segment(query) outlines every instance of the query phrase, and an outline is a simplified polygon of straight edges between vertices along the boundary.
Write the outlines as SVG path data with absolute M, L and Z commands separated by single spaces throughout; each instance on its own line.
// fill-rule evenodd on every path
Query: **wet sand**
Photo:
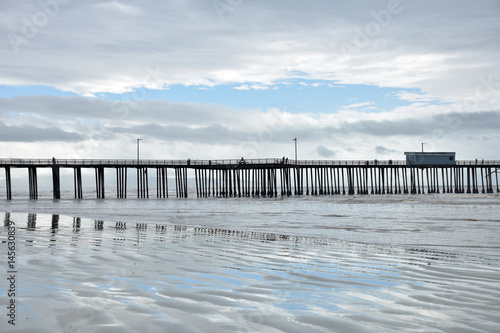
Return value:
M 12 214 L 9 219 L 19 222 L 16 235 L 18 282 L 16 327 L 8 326 L 3 309 L 0 331 L 31 332 L 403 332 L 496 332 L 500 326 L 500 256 L 440 251 L 421 247 L 411 248 L 336 241 L 327 239 L 225 229 L 142 223 L 123 223 L 38 214 L 32 224 L 26 224 L 27 214 Z M 2 300 L 6 300 L 6 283 L 2 278 L 0 293 Z M 3 240 L 6 234 L 4 229 L 1 234 Z

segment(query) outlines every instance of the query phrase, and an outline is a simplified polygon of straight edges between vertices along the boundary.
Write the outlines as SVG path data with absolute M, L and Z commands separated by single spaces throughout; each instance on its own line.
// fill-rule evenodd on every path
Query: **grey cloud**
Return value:
M 39 115 L 43 117 L 56 117 L 60 119 L 89 119 L 135 121 L 167 121 L 171 123 L 202 124 L 220 120 L 233 120 L 237 117 L 235 111 L 221 105 L 173 102 L 162 100 L 124 101 L 113 101 L 96 98 L 75 97 L 62 97 L 43 95 L 36 96 L 19 96 L 11 98 L 0 98 L 0 114 L 6 115 L 13 112 Z
M 292 147 L 292 139 L 296 136 L 299 141 L 299 145 L 304 141 L 312 142 L 316 140 L 331 136 L 330 131 L 322 128 L 316 128 L 305 126 L 301 128 L 289 127 L 281 128 L 263 127 L 261 131 L 253 132 L 245 130 L 244 124 L 236 129 L 229 129 L 226 125 L 217 124 L 193 127 L 186 125 L 178 125 L 158 124 L 148 123 L 148 124 L 126 127 L 111 127 L 107 129 L 114 133 L 149 136 L 166 141 L 181 141 L 197 143 L 224 144 L 238 144 L 242 142 L 252 142 L 261 144 L 272 143 L 288 144 Z
M 323 146 L 318 146 L 316 149 L 317 154 L 322 157 L 327 158 L 332 158 L 335 156 L 335 152 L 334 151 L 327 148 Z
M 157 1 L 125 2 L 89 0 L 63 3 L 54 17 L 21 45 L 17 55 L 6 38 L 2 39 L 5 52 L 0 61 L 0 84 L 43 84 L 79 93 L 120 92 L 146 84 L 161 87 L 171 84 L 212 84 L 242 82 L 266 83 L 284 79 L 303 73 L 311 78 L 323 78 L 349 83 L 422 87 L 422 91 L 448 93 L 470 91 L 468 84 L 477 79 L 478 75 L 498 72 L 497 56 L 500 47 L 496 36 L 500 35 L 500 9 L 496 1 L 487 0 L 471 4 L 468 0 L 423 2 L 401 1 L 402 13 L 393 16 L 378 32 L 346 62 L 339 46 L 342 42 L 354 44 L 357 30 L 363 30 L 369 22 L 378 22 L 372 13 L 387 10 L 388 1 L 283 1 L 236 1 L 234 7 L 221 18 L 212 1 Z M 0 30 L 22 35 L 23 20 L 42 10 L 37 0 L 19 2 L 11 0 L 4 3 L 4 19 L 0 24 Z M 160 67 L 160 74 L 152 77 L 147 68 Z M 423 58 L 421 65 L 415 61 Z
M 0 122 L 0 141 L 7 142 L 26 142 L 49 141 L 61 141 L 72 142 L 84 140 L 84 137 L 77 133 L 64 131 L 57 128 L 40 128 L 33 126 L 26 125 L 24 126 L 7 126 L 4 122 Z
M 24 127 L 19 127 L 19 132 L 27 132 L 26 128 L 36 128 L 41 126 L 33 122 L 39 117 L 46 124 L 51 122 L 53 128 L 60 128 L 58 133 L 66 133 L 69 124 L 74 132 L 98 135 L 117 133 L 138 135 L 151 135 L 161 139 L 198 142 L 231 142 L 252 141 L 282 143 L 290 143 L 294 137 L 298 137 L 299 143 L 307 141 L 312 142 L 316 140 L 340 140 L 349 135 L 385 137 L 396 136 L 412 137 L 419 136 L 432 136 L 435 132 L 454 133 L 482 133 L 490 131 L 497 131 L 500 126 L 500 111 L 437 114 L 425 117 L 416 113 L 405 118 L 390 120 L 361 120 L 337 124 L 304 124 L 300 121 L 294 121 L 294 115 L 289 115 L 289 125 L 283 125 L 277 117 L 274 125 L 263 122 L 261 126 L 252 130 L 247 129 L 246 121 L 253 119 L 257 122 L 265 119 L 263 111 L 254 110 L 250 112 L 232 109 L 221 105 L 173 102 L 158 100 L 137 101 L 131 109 L 122 114 L 112 111 L 113 102 L 96 98 L 41 96 L 21 96 L 10 99 L 0 97 L 0 114 L 4 120 L 14 119 L 17 124 L 24 120 Z M 34 116 L 22 118 L 21 114 Z M 23 140 L 20 133 L 19 140 Z
M 186 126 L 151 124 L 145 124 L 143 125 L 128 127 L 113 127 L 109 128 L 110 131 L 115 133 L 128 134 L 147 136 L 162 140 L 173 142 L 181 141 L 197 143 L 220 144 L 226 144 L 237 143 L 248 140 L 251 136 L 249 133 L 238 131 L 232 131 L 223 126 L 217 125 L 206 126 L 197 128 L 193 128 Z
M 406 119 L 402 120 L 394 121 L 389 120 L 381 121 L 363 120 L 343 125 L 340 129 L 345 133 L 353 132 L 378 136 L 405 135 L 421 135 L 422 133 L 426 133 L 430 131 L 430 123 L 433 122 L 411 119 Z
M 431 135 L 436 131 L 454 132 L 471 131 L 476 131 L 495 130 L 500 128 L 500 111 L 484 111 L 482 112 L 456 113 L 451 113 L 444 115 L 435 115 L 425 118 L 420 117 L 416 114 L 415 118 L 409 118 L 398 120 L 386 120 L 382 121 L 368 120 L 363 120 L 351 123 L 347 123 L 340 126 L 337 130 L 346 133 L 358 133 L 382 137 L 386 137 L 394 135 L 403 136 Z
M 376 153 L 381 155 L 392 154 L 401 153 L 397 150 L 389 149 L 383 146 L 376 146 L 375 151 Z

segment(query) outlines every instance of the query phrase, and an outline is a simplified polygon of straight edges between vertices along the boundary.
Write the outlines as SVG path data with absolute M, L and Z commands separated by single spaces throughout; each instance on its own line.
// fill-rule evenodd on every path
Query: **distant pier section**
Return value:
M 79 159 L 0 159 L 0 168 L 5 169 L 6 193 L 7 200 L 12 200 L 12 182 L 11 169 L 16 168 L 23 168 L 27 170 L 29 193 L 29 199 L 38 199 L 38 188 L 37 171 L 42 168 L 52 169 L 52 191 L 54 199 L 61 199 L 61 183 L 60 170 L 64 168 L 73 170 L 74 199 L 83 199 L 82 169 L 93 169 L 95 176 L 95 197 L 103 200 L 106 196 L 104 176 L 106 169 L 114 169 L 116 174 L 116 198 L 127 198 L 127 180 L 130 169 L 136 173 L 137 198 L 149 198 L 151 192 L 156 193 L 156 198 L 169 198 L 169 186 L 175 189 L 175 196 L 179 198 L 188 198 L 188 179 L 192 179 L 195 184 L 197 197 L 267 197 L 313 195 L 419 194 L 430 193 L 490 193 L 499 192 L 498 172 L 500 172 L 500 161 L 482 160 L 455 161 L 455 153 L 405 153 L 406 157 L 405 161 L 389 160 L 352 160 L 348 161 L 332 160 L 290 160 L 286 158 L 218 160 L 189 160 Z

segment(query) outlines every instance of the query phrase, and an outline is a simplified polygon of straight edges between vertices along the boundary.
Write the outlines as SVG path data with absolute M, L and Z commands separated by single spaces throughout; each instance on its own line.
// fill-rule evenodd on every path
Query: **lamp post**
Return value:
M 424 151 L 424 144 L 426 143 L 421 143 L 422 147 L 422 154 Z
M 295 143 L 295 165 L 297 165 L 297 140 L 296 136 L 293 140 Z
M 137 164 L 140 164 L 140 150 L 139 145 L 140 147 L 140 141 L 143 139 L 138 138 L 137 141 Z

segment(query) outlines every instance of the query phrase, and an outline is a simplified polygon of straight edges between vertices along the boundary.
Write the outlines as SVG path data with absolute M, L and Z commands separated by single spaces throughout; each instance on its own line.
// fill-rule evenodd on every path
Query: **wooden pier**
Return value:
M 500 168 L 500 161 L 458 161 L 453 165 L 428 165 L 422 166 L 408 165 L 403 161 L 380 161 L 368 160 L 346 161 L 325 160 L 311 161 L 291 161 L 283 159 L 219 160 L 130 160 L 26 159 L 0 159 L 0 166 L 5 169 L 6 191 L 6 199 L 12 200 L 12 168 L 24 168 L 28 170 L 29 190 L 29 199 L 38 199 L 38 190 L 37 169 L 49 167 L 52 171 L 52 191 L 54 199 L 61 199 L 60 168 L 73 169 L 74 179 L 74 199 L 83 199 L 82 168 L 95 169 L 95 197 L 103 200 L 106 196 L 104 176 L 106 169 L 116 169 L 116 198 L 127 198 L 127 177 L 129 169 L 137 169 L 137 198 L 149 198 L 149 170 L 156 170 L 156 198 L 169 198 L 169 175 L 173 178 L 176 198 L 188 198 L 188 178 L 193 178 L 197 197 L 271 197 L 298 195 L 344 195 L 391 194 L 456 193 L 500 193 L 498 175 Z

